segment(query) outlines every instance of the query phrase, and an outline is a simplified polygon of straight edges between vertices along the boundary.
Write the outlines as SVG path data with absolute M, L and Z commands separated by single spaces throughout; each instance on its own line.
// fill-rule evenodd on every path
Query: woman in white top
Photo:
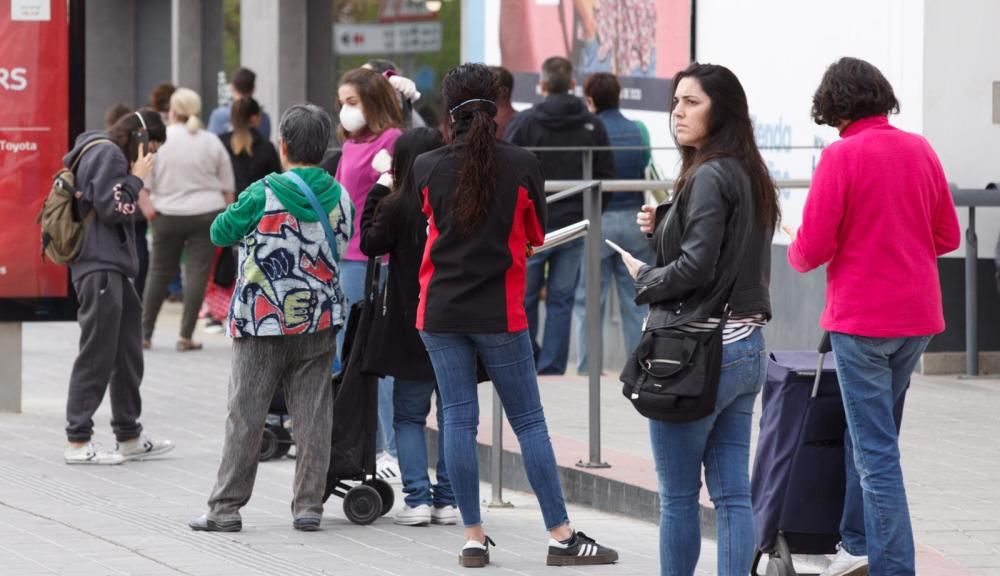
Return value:
M 144 348 L 150 347 L 156 319 L 167 293 L 167 287 L 179 267 L 182 251 L 186 253 L 184 276 L 183 313 L 176 349 L 180 351 L 199 350 L 202 345 L 191 340 L 203 299 L 215 252 L 210 239 L 210 227 L 216 215 L 235 199 L 235 184 L 231 161 L 223 145 L 217 136 L 203 129 L 199 116 L 202 101 L 197 93 L 187 88 L 178 88 L 171 97 L 167 133 L 172 143 L 161 147 L 153 172 L 147 183 L 155 213 L 150 223 L 153 235 L 150 269 L 144 293 L 144 305 L 142 323 Z

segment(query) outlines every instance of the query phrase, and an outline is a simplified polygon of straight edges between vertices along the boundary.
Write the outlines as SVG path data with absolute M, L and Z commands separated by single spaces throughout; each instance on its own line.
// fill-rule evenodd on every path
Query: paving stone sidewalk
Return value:
M 244 510 L 244 531 L 237 534 L 193 533 L 185 523 L 203 510 L 220 458 L 230 357 L 228 340 L 220 336 L 195 334 L 207 344 L 204 351 L 179 354 L 172 349 L 178 310 L 169 304 L 164 310 L 152 350 L 146 353 L 143 423 L 148 433 L 173 439 L 178 449 L 160 460 L 127 463 L 116 467 L 63 465 L 66 386 L 79 332 L 74 324 L 33 324 L 24 327 L 24 413 L 0 415 L 0 574 L 14 576 L 155 576 L 164 575 L 215 576 L 244 574 L 289 575 L 336 574 L 413 576 L 468 573 L 457 565 L 456 555 L 464 540 L 461 527 L 400 527 L 386 517 L 365 528 L 347 522 L 336 497 L 328 503 L 322 532 L 303 533 L 292 530 L 289 506 L 294 461 L 288 459 L 260 464 L 254 498 Z M 485 522 L 496 543 L 491 570 L 520 575 L 569 574 L 632 576 L 658 573 L 656 525 L 571 505 L 570 513 L 575 525 L 619 550 L 623 559 L 617 566 L 550 568 L 543 566 L 546 539 L 537 505 L 529 494 L 506 491 L 505 498 L 516 504 L 513 509 L 484 509 Z M 113 447 L 107 400 L 96 417 L 96 440 Z M 698 575 L 715 574 L 715 545 L 705 539 Z M 489 486 L 483 486 L 483 498 L 489 497 Z
M 918 574 L 969 575 L 1000 576 L 1000 417 L 1000 378 L 965 379 L 955 376 L 926 376 L 914 375 L 907 397 L 901 439 L 902 462 L 918 551 Z M 609 375 L 602 380 L 602 436 L 604 449 L 651 460 L 647 424 L 622 397 L 616 375 Z M 541 378 L 541 394 L 551 432 L 555 435 L 573 439 L 585 447 L 588 440 L 586 379 L 575 376 Z M 755 406 L 752 450 L 755 450 L 760 405 Z M 488 402 L 488 391 L 480 391 L 481 402 Z M 577 459 L 588 459 L 585 449 L 575 455 Z M 613 468 L 615 464 L 613 456 L 605 456 Z

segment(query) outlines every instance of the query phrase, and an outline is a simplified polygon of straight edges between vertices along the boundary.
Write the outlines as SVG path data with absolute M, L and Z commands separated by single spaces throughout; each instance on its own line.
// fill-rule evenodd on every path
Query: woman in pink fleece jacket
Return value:
M 820 325 L 831 334 L 848 424 L 846 447 L 848 476 L 840 552 L 823 576 L 860 574 L 867 564 L 872 575 L 914 575 L 914 546 L 899 458 L 898 429 L 892 410 L 906 389 L 913 370 L 932 335 L 945 329 L 936 258 L 959 247 L 960 234 L 953 202 L 940 162 L 925 138 L 891 127 L 887 117 L 900 109 L 891 86 L 878 69 L 861 59 L 843 58 L 829 67 L 814 97 L 812 113 L 816 123 L 837 127 L 842 139 L 825 149 L 812 181 L 801 224 L 788 250 L 788 262 L 801 273 L 827 264 L 827 295 Z

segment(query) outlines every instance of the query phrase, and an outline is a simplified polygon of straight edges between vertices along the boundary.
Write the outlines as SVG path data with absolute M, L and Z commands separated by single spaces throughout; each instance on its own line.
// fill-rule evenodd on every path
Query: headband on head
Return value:
M 496 109 L 496 105 L 494 101 L 487 99 L 478 98 L 474 98 L 462 102 L 457 105 L 449 110 L 449 114 L 452 115 L 460 108 L 468 104 L 478 102 L 485 102 L 491 105 Z
M 143 130 L 147 130 L 148 132 L 148 129 L 144 120 L 142 116 L 139 111 L 134 111 L 136 112 L 133 112 L 139 119 Z

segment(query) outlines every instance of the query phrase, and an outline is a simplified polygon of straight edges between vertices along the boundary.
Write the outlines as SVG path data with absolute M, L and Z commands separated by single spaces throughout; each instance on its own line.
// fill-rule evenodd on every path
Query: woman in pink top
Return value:
M 842 547 L 824 576 L 868 573 L 872 575 L 914 575 L 914 545 L 899 457 L 898 426 L 892 411 L 907 387 L 913 370 L 932 335 L 944 330 L 937 257 L 959 247 L 960 234 L 953 202 L 940 162 L 925 138 L 896 129 L 888 123 L 888 115 L 900 109 L 891 86 L 878 69 L 861 59 L 843 58 L 828 68 L 814 97 L 812 113 L 816 123 L 837 127 L 842 138 L 826 149 L 814 174 L 799 231 L 786 230 L 794 239 L 788 250 L 789 265 L 803 273 L 827 263 L 827 295 L 820 326 L 830 332 L 848 425 L 845 441 L 848 474 L 846 500 L 841 526 Z
M 362 299 L 367 258 L 360 249 L 360 218 L 369 192 L 381 175 L 372 165 L 375 157 L 383 151 L 391 157 L 397 139 L 401 134 L 402 114 L 396 93 L 389 81 L 376 71 L 360 68 L 348 72 L 341 78 L 338 93 L 340 127 L 337 133 L 343 147 L 335 177 L 336 181 L 347 189 L 355 208 L 354 232 L 340 266 L 341 285 L 349 305 Z M 392 378 L 380 379 L 379 392 L 379 422 L 376 445 L 379 455 L 377 468 L 383 479 L 399 482 L 400 474 L 395 457 L 396 450 L 393 429 L 392 406 Z M 343 331 L 337 337 L 338 355 L 343 343 Z

